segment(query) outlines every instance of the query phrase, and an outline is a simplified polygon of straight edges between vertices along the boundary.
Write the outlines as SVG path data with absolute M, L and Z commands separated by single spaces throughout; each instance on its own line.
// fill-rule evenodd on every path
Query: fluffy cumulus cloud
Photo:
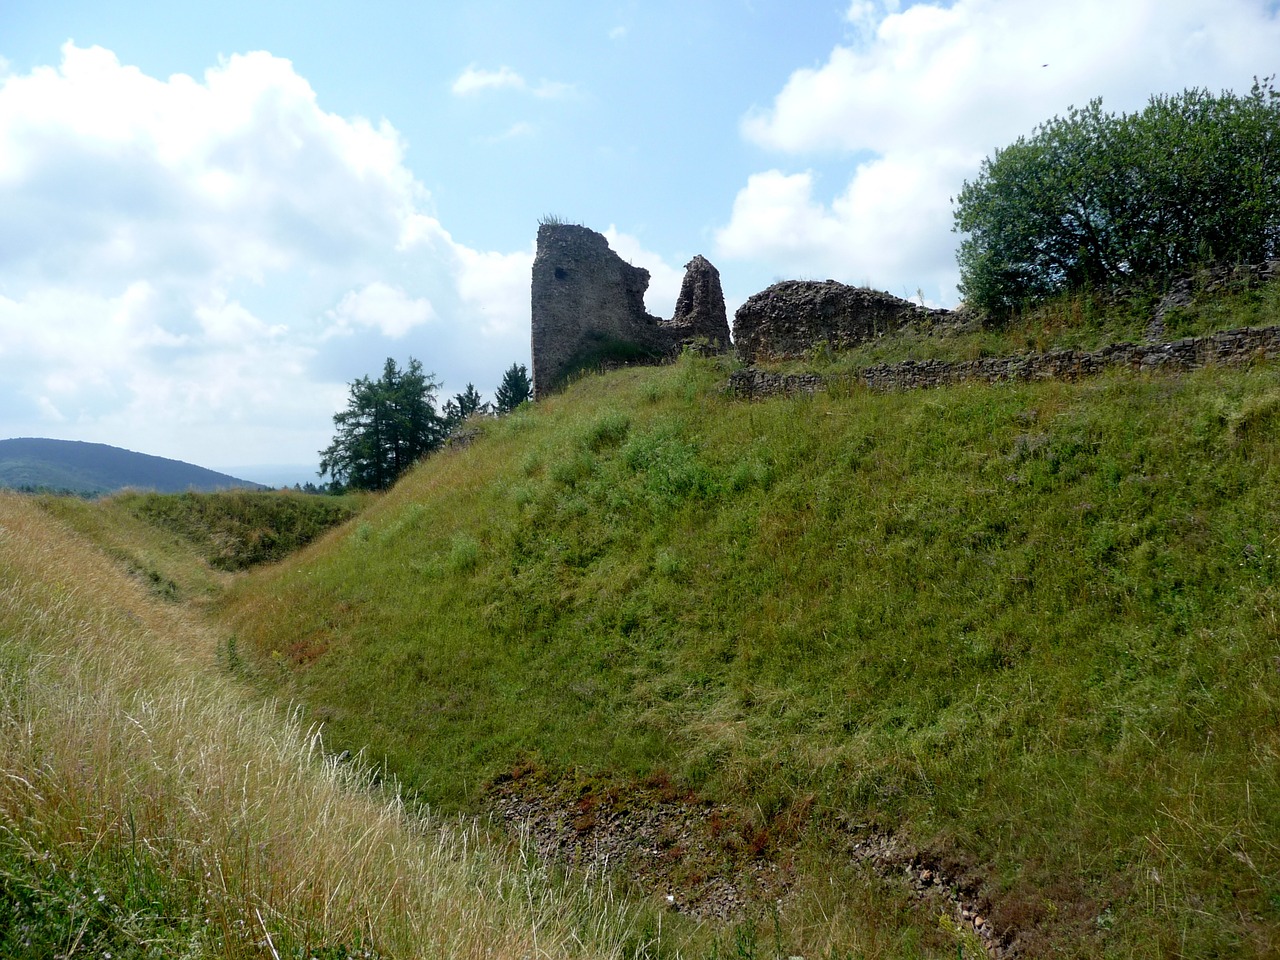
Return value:
M 431 213 L 430 198 L 403 163 L 404 143 L 390 124 L 328 114 L 289 62 L 262 52 L 230 57 L 196 77 L 150 78 L 103 49 L 65 45 L 60 65 L 0 75 L 0 435 L 51 435 L 102 441 L 202 463 L 308 462 L 326 441 L 349 379 L 377 369 L 382 357 L 415 355 L 438 365 L 450 388 L 451 351 L 470 341 L 489 347 L 494 357 L 481 383 L 496 382 L 504 363 L 527 352 L 519 314 L 527 311 L 528 252 L 506 255 L 474 251 L 454 241 Z M 476 270 L 524 264 L 525 289 L 503 279 L 481 293 Z M 473 321 L 467 305 L 479 299 L 489 313 Z
M 650 283 L 645 295 L 646 308 L 650 313 L 663 318 L 672 318 L 684 275 L 683 268 L 670 265 L 658 254 L 645 248 L 639 238 L 620 232 L 612 223 L 604 234 L 611 248 L 623 259 L 636 266 L 642 267 L 650 271 Z
M 499 341 L 508 342 L 529 336 L 529 297 L 534 251 L 532 246 L 528 250 L 511 253 L 483 252 L 459 247 L 458 287 L 462 302 L 483 333 Z
M 853 0 L 846 13 L 848 40 L 834 47 L 824 65 L 796 70 L 768 107 L 751 111 L 741 123 L 746 140 L 799 163 L 752 175 L 738 194 L 728 223 L 716 234 L 720 256 L 774 261 L 794 272 L 827 275 L 854 282 L 870 282 L 896 293 L 923 285 L 931 299 L 954 300 L 956 238 L 951 232 L 951 198 L 987 155 L 1056 114 L 1100 96 L 1111 110 L 1140 110 L 1150 95 L 1198 86 L 1247 90 L 1254 75 L 1270 73 L 1280 41 L 1280 14 L 1273 4 L 1252 0 L 1176 0 L 1117 4 L 1109 0 L 1080 0 L 1071 4 L 1027 4 L 1017 0 L 957 0 L 949 4 Z M 850 172 L 833 183 L 828 170 L 842 159 Z
M 399 339 L 416 327 L 432 319 L 435 310 L 426 298 L 412 298 L 401 288 L 391 286 L 381 281 L 375 281 L 356 291 L 346 293 L 336 308 L 328 312 L 327 317 L 335 322 L 326 332 L 326 336 L 346 334 L 360 327 L 373 329 L 392 339 Z

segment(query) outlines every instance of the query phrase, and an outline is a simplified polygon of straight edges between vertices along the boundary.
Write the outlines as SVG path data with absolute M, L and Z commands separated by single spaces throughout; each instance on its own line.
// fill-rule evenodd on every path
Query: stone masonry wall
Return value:
M 534 397 L 544 396 L 579 369 L 637 362 L 656 362 L 678 353 L 685 343 L 703 339 L 723 350 L 729 346 L 729 332 L 718 271 L 699 255 L 688 266 L 675 319 L 666 322 L 645 310 L 644 297 L 650 278 L 648 270 L 631 265 L 610 249 L 605 236 L 580 225 L 542 224 L 538 232 L 531 287 L 531 343 Z
M 684 266 L 686 271 L 669 326 L 673 334 L 679 336 L 686 344 L 702 339 L 711 349 L 723 351 L 728 348 L 730 340 L 725 302 L 718 270 L 700 254 Z
M 822 342 L 835 351 L 847 349 L 911 323 L 928 323 L 951 316 L 946 310 L 932 310 L 880 291 L 850 286 L 830 280 L 824 282 L 790 280 L 776 283 L 749 298 L 735 314 L 733 335 L 737 353 L 744 362 L 799 358 Z
M 826 377 L 814 374 L 780 374 L 748 367 L 730 375 L 730 390 L 739 397 L 756 398 L 781 394 L 814 393 L 832 383 L 858 383 L 877 391 L 933 388 L 970 381 L 993 383 L 1052 379 L 1073 380 L 1097 374 L 1107 369 L 1124 368 L 1138 371 L 1195 370 L 1212 364 L 1241 365 L 1261 359 L 1280 360 L 1280 326 L 1234 330 L 1162 343 L 1117 343 L 1092 352 L 1063 350 L 954 362 L 931 360 L 876 365 L 851 374 Z

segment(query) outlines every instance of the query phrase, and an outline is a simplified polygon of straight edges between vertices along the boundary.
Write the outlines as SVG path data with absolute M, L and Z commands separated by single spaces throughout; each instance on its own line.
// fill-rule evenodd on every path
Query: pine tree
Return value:
M 480 394 L 472 383 L 468 383 L 464 391 L 455 395 L 452 399 L 446 402 L 443 412 L 448 429 L 451 432 L 469 417 L 476 413 L 485 414 L 489 412 L 488 405 L 483 402 Z
M 499 415 L 509 413 L 532 397 L 532 386 L 526 366 L 514 363 L 505 373 L 495 395 L 496 411 Z
M 330 475 L 336 484 L 357 489 L 381 490 L 389 488 L 409 466 L 441 445 L 447 435 L 445 420 L 436 412 L 435 395 L 438 385 L 433 374 L 424 374 L 421 362 L 411 358 L 405 370 L 400 370 L 393 359 L 388 358 L 381 378 L 375 381 L 365 376 L 351 383 L 347 409 L 333 416 L 337 433 L 329 447 L 322 451 L 319 476 Z

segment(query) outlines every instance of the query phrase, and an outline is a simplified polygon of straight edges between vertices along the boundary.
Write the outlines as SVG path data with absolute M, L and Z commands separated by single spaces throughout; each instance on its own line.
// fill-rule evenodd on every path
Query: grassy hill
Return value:
M 478 810 L 513 788 L 612 812 L 660 793 L 724 811 L 724 843 L 707 870 L 665 875 L 683 897 L 747 860 L 784 875 L 778 947 L 801 955 L 954 956 L 961 936 L 850 852 L 886 835 L 965 886 L 997 931 L 1032 956 L 1271 956 L 1280 948 L 1280 597 L 1279 593 L 1280 373 L 1274 368 L 1212 370 L 1177 378 L 1113 375 L 1094 381 L 734 402 L 717 392 L 727 370 L 689 357 L 673 367 L 597 377 L 489 427 L 482 442 L 424 463 L 342 535 L 235 584 L 225 605 L 237 650 L 323 721 L 334 742 L 384 761 L 420 797 L 444 809 Z
M 0 663 L 6 691 L 0 798 L 0 904 L 73 940 L 98 889 L 114 907 L 97 948 L 190 937 L 182 917 L 210 918 L 216 930 L 192 955 L 403 956 L 555 954 L 631 958 L 974 958 L 997 946 L 1021 957 L 1272 957 L 1280 942 L 1280 367 L 1213 368 L 1188 375 L 1112 374 L 1085 382 L 961 386 L 887 396 L 848 386 L 827 395 L 740 402 L 723 393 L 728 362 L 688 357 L 671 366 L 598 375 L 486 427 L 468 448 L 435 455 L 339 526 L 276 563 L 231 574 L 214 566 L 228 542 L 237 558 L 291 526 L 292 508 L 185 497 L 116 497 L 97 502 L 0 498 Z M 1067 302 L 993 332 L 959 333 L 932 349 L 959 359 L 1015 345 L 1106 342 L 1108 319 L 1087 304 Z M 1275 319 L 1276 287 L 1217 296 L 1172 318 L 1179 334 Z M 358 828 L 387 773 L 399 778 L 420 821 L 401 806 L 370 846 Z M 439 817 L 457 813 L 531 823 L 526 846 L 511 850 L 496 831 L 449 834 Z M 241 771 L 262 770 L 251 788 L 342 779 L 342 802 L 250 793 Z M 915 336 L 813 361 L 837 371 L 917 351 Z M 613 873 L 636 908 L 535 856 L 535 850 Z M 244 678 L 298 706 L 290 727 L 256 714 Z M 112 677 L 86 701 L 63 698 L 59 669 Z M 211 886 L 200 877 L 234 862 L 240 879 Z M 191 714 L 183 706 L 205 684 L 217 697 Z M 346 749 L 374 767 L 371 777 L 333 756 Z M 395 873 L 423 859 L 442 874 Z M 121 933 L 138 916 L 154 936 Z M 151 725 L 142 703 L 175 721 Z
M 0 487 L 19 489 L 40 489 L 92 495 L 132 488 L 161 492 L 208 491 L 235 488 L 262 489 L 260 485 L 180 461 L 143 454 L 104 444 L 35 438 L 0 440 Z

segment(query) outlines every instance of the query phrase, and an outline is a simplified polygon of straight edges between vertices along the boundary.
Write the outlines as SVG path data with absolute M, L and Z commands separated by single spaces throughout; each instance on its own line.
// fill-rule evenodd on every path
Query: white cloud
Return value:
M 549 99 L 562 97 L 571 94 L 574 89 L 572 85 L 557 81 L 541 80 L 532 85 L 519 73 L 504 65 L 496 70 L 486 70 L 473 65 L 467 67 L 455 80 L 451 88 L 454 94 L 460 96 L 468 96 L 491 90 L 499 90 L 506 89 L 529 93 L 536 97 Z
M 608 38 L 613 41 L 618 41 L 624 39 L 627 35 L 629 31 L 628 27 L 624 25 L 619 25 L 612 28 L 608 33 Z
M 505 66 L 501 67 L 497 70 L 486 70 L 473 66 L 468 66 L 454 82 L 451 89 L 454 94 L 464 96 L 489 90 L 506 88 L 520 90 L 526 89 L 527 83 L 521 75 Z
M 475 329 L 488 340 L 512 344 L 512 353 L 527 350 L 530 320 L 530 288 L 534 253 L 532 249 L 508 254 L 476 251 L 459 246 L 458 291 L 464 305 L 475 318 Z
M 612 223 L 603 233 L 612 249 L 623 259 L 634 265 L 650 271 L 650 283 L 645 296 L 646 308 L 651 314 L 667 319 L 672 317 L 684 275 L 683 267 L 673 267 L 665 262 L 660 255 L 645 249 L 638 238 L 618 231 Z
M 489 138 L 487 142 L 494 144 L 517 139 L 523 139 L 534 135 L 538 131 L 534 124 L 524 121 L 519 121 L 513 124 L 500 134 Z
M 964 167 L 957 157 L 886 157 L 862 163 L 843 191 L 828 203 L 818 198 L 813 173 L 786 174 L 776 169 L 751 176 L 736 198 L 729 224 L 715 234 L 717 254 L 727 259 L 765 260 L 789 276 L 816 279 L 830 278 L 886 290 L 899 296 L 914 295 L 918 288 L 927 288 L 930 299 L 937 299 L 937 290 L 950 291 L 956 282 L 949 208 L 946 204 L 948 177 Z
M 557 81 L 541 80 L 531 88 L 532 95 L 544 99 L 558 99 L 571 96 L 575 93 L 576 89 L 573 84 Z
M 429 195 L 404 164 L 404 142 L 390 124 L 328 114 L 290 62 L 261 52 L 227 57 L 197 79 L 183 74 L 159 80 L 121 62 L 107 49 L 66 44 L 59 65 L 0 75 L 0 435 L 52 435 L 105 442 L 205 464 L 311 461 L 328 440 L 349 379 L 371 372 L 393 351 L 430 356 L 451 390 L 459 372 L 496 383 L 508 357 L 470 358 L 472 336 L 491 329 L 464 309 L 464 291 L 484 284 L 464 268 L 467 258 L 502 267 L 504 255 L 472 251 L 455 242 L 433 214 Z M 513 284 L 502 280 L 487 297 L 503 331 L 517 323 Z M 527 270 L 522 304 L 527 318 Z
M 427 298 L 412 298 L 401 288 L 391 286 L 381 281 L 374 281 L 360 290 L 347 292 L 335 309 L 327 312 L 327 317 L 334 321 L 334 325 L 327 330 L 325 336 L 351 333 L 356 327 L 373 328 L 392 340 L 402 338 L 414 328 L 432 320 L 436 312 Z
M 210 346 L 234 347 L 258 341 L 268 341 L 282 336 L 288 329 L 283 325 L 269 326 L 237 301 L 227 299 L 225 291 L 213 290 L 209 302 L 196 306 L 194 312 L 204 335 L 203 341 Z
M 823 66 L 796 70 L 768 107 L 749 112 L 742 122 L 743 137 L 764 148 L 810 160 L 846 155 L 856 164 L 851 177 L 824 200 L 816 194 L 821 185 L 809 173 L 776 170 L 752 176 L 738 194 L 730 221 L 717 235 L 721 255 L 747 259 L 777 259 L 789 269 L 859 282 L 868 274 L 892 291 L 942 282 L 930 295 L 953 299 L 955 235 L 950 233 L 951 196 L 977 172 L 981 159 L 1048 118 L 1100 95 L 1109 110 L 1140 110 L 1150 95 L 1195 86 L 1247 90 L 1253 75 L 1268 73 L 1280 43 L 1280 13 L 1255 0 L 1173 0 L 1167 3 L 1082 0 L 1072 4 L 1027 4 L 1021 0 L 957 0 L 952 4 L 918 3 L 900 10 L 897 3 L 852 0 L 845 14 L 856 39 L 834 48 Z
M 1109 107 L 1131 109 L 1141 107 L 1150 94 L 1196 85 L 1247 88 L 1252 75 L 1265 72 L 1280 41 L 1280 15 L 1251 0 L 1173 0 L 1167 3 L 1079 0 L 1075 3 L 1028 5 L 1017 0 L 961 0 L 947 7 L 923 2 L 896 14 L 854 2 L 848 19 L 873 25 L 873 30 L 860 44 L 836 46 L 824 66 L 795 71 L 769 109 L 752 111 L 743 122 L 744 135 L 760 145 L 788 151 L 884 151 L 943 140 L 953 147 L 980 147 L 986 152 L 1069 107 L 1103 95 Z

